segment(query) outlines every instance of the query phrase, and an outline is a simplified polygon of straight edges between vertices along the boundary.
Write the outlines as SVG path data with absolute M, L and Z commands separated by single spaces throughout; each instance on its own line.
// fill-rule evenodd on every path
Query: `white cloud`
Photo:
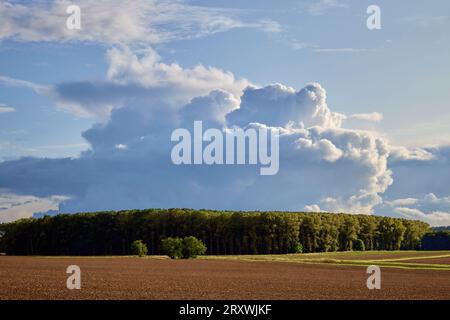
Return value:
M 89 146 L 89 144 L 85 143 L 68 143 L 66 144 L 47 145 L 43 145 L 33 146 L 32 149 L 35 150 L 43 150 L 41 149 L 48 150 L 62 149 L 81 148 L 88 148 Z
M 5 113 L 10 113 L 15 111 L 15 108 L 9 106 L 4 104 L 0 104 L 0 114 Z
M 326 103 L 326 92 L 320 84 L 312 83 L 302 89 L 297 91 L 290 87 L 285 86 L 281 84 L 275 84 L 260 88 L 253 87 L 247 88 L 243 97 L 240 107 L 229 114 L 227 117 L 228 122 L 240 126 L 253 122 L 263 123 L 269 126 L 281 127 L 289 125 L 296 127 L 305 127 L 320 126 L 326 128 L 340 127 L 345 116 L 339 113 L 333 112 L 329 109 Z
M 450 226 L 450 213 L 446 212 L 441 212 L 437 211 L 433 212 L 425 213 L 417 209 L 413 209 L 405 207 L 399 207 L 394 209 L 395 212 L 407 218 L 424 221 L 428 223 L 432 226 Z
M 382 120 L 383 120 L 383 114 L 377 112 L 374 112 L 370 113 L 362 113 L 352 114 L 347 118 L 351 119 L 367 121 L 374 122 L 378 122 Z
M 306 205 L 303 210 L 306 212 L 322 212 L 321 208 L 317 205 Z
M 239 106 L 240 100 L 232 94 L 226 91 L 218 89 L 212 91 L 206 96 L 194 97 L 180 112 L 181 117 L 186 124 L 192 124 L 193 121 L 201 119 L 204 125 L 220 128 L 224 127 L 226 123 L 226 117 L 230 112 L 234 110 Z
M 281 25 L 277 22 L 270 19 L 263 19 L 254 24 L 255 27 L 269 33 L 278 33 L 282 31 L 283 29 Z
M 385 192 L 383 196 L 386 200 L 386 206 L 382 206 L 375 211 L 382 214 L 397 207 L 406 207 L 412 209 L 416 209 L 427 214 L 434 212 L 450 212 L 450 205 L 448 205 L 450 190 L 449 186 L 450 176 L 450 146 L 442 146 L 438 147 L 428 148 L 411 153 L 411 150 L 395 155 L 391 150 L 388 162 L 389 166 L 393 173 L 394 184 Z
M 391 201 L 386 201 L 386 205 L 390 207 L 397 213 L 403 216 L 413 219 L 419 219 L 427 222 L 434 226 L 445 226 L 450 225 L 450 196 L 439 198 L 434 193 L 430 193 L 421 198 L 412 198 L 398 199 Z
M 243 89 L 250 84 L 246 79 L 235 79 L 233 73 L 212 67 L 206 67 L 202 65 L 198 65 L 192 68 L 182 68 L 179 64 L 175 63 L 170 64 L 162 63 L 159 55 L 153 49 L 149 48 L 140 51 L 139 55 L 135 53 L 127 47 L 123 46 L 108 50 L 107 56 L 109 64 L 108 75 L 108 79 L 114 83 L 123 84 L 136 84 L 147 88 L 152 87 L 162 88 L 171 86 L 176 88 L 179 95 L 184 92 L 190 98 L 197 96 L 206 94 L 215 89 L 221 89 L 229 92 L 238 97 L 241 95 Z
M 376 193 L 370 193 L 363 191 L 359 194 L 355 195 L 345 198 L 340 197 L 336 198 L 329 197 L 325 198 L 320 201 L 322 208 L 329 212 L 340 212 L 344 213 L 365 214 L 372 214 L 374 210 L 374 207 L 382 203 L 382 198 Z
M 0 75 L 0 83 L 1 85 L 17 87 L 23 87 L 28 88 L 39 94 L 48 94 L 51 89 L 49 86 L 42 85 L 27 81 L 12 78 Z
M 66 12 L 66 8 L 73 3 L 67 0 L 57 1 L 40 1 L 25 3 L 0 2 L 0 39 L 14 39 L 20 41 L 56 41 L 60 42 L 79 41 L 96 42 L 110 44 L 124 43 L 131 44 L 152 44 L 176 40 L 200 37 L 237 28 L 255 28 L 267 32 L 278 32 L 281 27 L 274 21 L 267 19 L 256 21 L 244 21 L 242 12 L 238 10 L 191 5 L 183 1 L 153 0 L 116 1 L 110 0 L 80 0 L 75 3 L 81 7 L 81 30 L 69 30 L 66 26 L 66 19 L 70 16 Z
M 299 149 L 307 150 L 314 153 L 317 153 L 319 159 L 323 159 L 330 162 L 334 162 L 341 158 L 343 154 L 342 150 L 338 149 L 330 140 L 326 139 L 321 139 L 317 141 L 313 141 L 305 138 L 301 138 L 296 141 Z
M 390 161 L 414 161 L 412 160 L 420 161 L 427 161 L 435 159 L 435 155 L 431 152 L 422 148 L 408 148 L 401 146 L 390 146 Z
M 116 143 L 115 148 L 120 150 L 124 150 L 128 149 L 128 146 L 124 144 L 117 144 Z
M 60 203 L 69 199 L 68 197 L 62 196 L 39 197 L 28 195 L 19 195 L 7 193 L 0 193 L 0 223 L 8 222 L 24 218 L 30 218 L 34 213 L 41 212 L 46 212 L 50 210 L 58 210 Z
M 408 206 L 415 205 L 418 201 L 418 199 L 412 198 L 406 198 L 404 199 L 398 199 L 391 201 L 386 201 L 386 205 L 387 204 L 394 207 L 403 206 Z

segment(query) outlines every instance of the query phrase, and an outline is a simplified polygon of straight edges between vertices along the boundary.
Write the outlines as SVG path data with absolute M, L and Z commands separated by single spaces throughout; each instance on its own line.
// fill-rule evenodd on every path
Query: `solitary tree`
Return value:
M 131 245 L 131 253 L 140 257 L 146 256 L 148 251 L 146 244 L 141 240 L 135 240 Z
M 192 236 L 188 237 L 183 238 L 182 249 L 183 259 L 195 258 L 199 255 L 204 255 L 207 249 L 207 248 L 204 243 L 200 240 Z

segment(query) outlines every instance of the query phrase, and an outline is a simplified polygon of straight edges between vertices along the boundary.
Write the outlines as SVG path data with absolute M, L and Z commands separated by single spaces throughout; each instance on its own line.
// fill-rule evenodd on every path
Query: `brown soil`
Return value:
M 364 267 L 352 267 L 275 262 L 255 262 L 216 260 L 178 260 L 127 258 L 57 258 L 11 257 L 0 257 L 0 299 L 262 299 L 425 299 L 450 299 L 450 272 L 431 270 L 408 270 L 389 268 L 381 268 L 381 290 L 368 290 L 366 286 L 367 273 Z M 66 267 L 73 264 L 81 267 L 82 290 L 67 290 L 66 285 Z

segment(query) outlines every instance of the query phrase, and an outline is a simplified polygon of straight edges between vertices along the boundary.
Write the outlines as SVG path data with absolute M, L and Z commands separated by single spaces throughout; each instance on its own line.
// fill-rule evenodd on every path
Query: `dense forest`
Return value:
M 161 240 L 167 237 L 178 237 L 195 236 L 207 245 L 207 254 L 260 254 L 304 252 L 351 251 L 355 242 L 363 242 L 366 250 L 380 250 L 421 249 L 422 237 L 430 231 L 429 225 L 423 222 L 395 218 L 361 215 L 313 213 L 275 212 L 236 212 L 181 209 L 151 209 L 108 212 L 70 214 L 24 219 L 0 225 L 0 229 L 5 233 L 0 242 L 6 254 L 24 255 L 130 255 L 130 245 L 137 239 L 143 240 L 148 247 L 149 254 L 161 254 Z
M 422 249 L 425 250 L 450 250 L 450 231 L 445 230 L 443 231 L 436 231 L 425 234 L 422 240 Z

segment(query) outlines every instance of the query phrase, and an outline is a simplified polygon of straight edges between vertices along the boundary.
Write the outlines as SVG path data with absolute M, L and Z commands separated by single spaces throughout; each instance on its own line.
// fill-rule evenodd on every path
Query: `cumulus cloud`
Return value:
M 100 121 L 82 134 L 90 146 L 78 159 L 53 159 L 25 158 L 0 162 L 0 186 L 10 194 L 26 195 L 42 199 L 61 199 L 57 195 L 68 196 L 50 208 L 62 212 L 157 207 L 181 207 L 256 210 L 297 210 L 343 212 L 371 214 L 383 205 L 382 197 L 389 193 L 389 199 L 399 199 L 392 209 L 403 207 L 419 210 L 407 197 L 418 199 L 418 192 L 404 193 L 411 180 L 401 176 L 409 173 L 412 165 L 433 171 L 438 163 L 448 174 L 449 153 L 443 149 L 410 149 L 390 146 L 385 139 L 370 131 L 344 128 L 342 123 L 346 116 L 331 110 L 327 103 L 326 91 L 320 84 L 312 83 L 298 90 L 281 84 L 258 87 L 243 79 L 236 79 L 232 73 L 215 68 L 200 66 L 189 68 L 161 62 L 159 55 L 152 49 L 141 50 L 137 53 L 126 46 L 119 46 L 108 50 L 107 57 L 109 67 L 105 80 L 65 83 L 48 86 L 2 77 L 3 84 L 23 86 L 54 98 L 60 108 L 75 113 L 94 117 Z M 280 166 L 278 175 L 261 177 L 257 166 L 175 166 L 170 159 L 172 130 L 181 127 L 191 129 L 194 120 L 202 120 L 206 127 L 214 127 L 225 132 L 230 128 L 264 128 L 280 131 Z M 425 180 L 420 192 L 441 194 L 438 187 Z M 439 174 L 442 187 L 448 188 L 447 174 Z M 395 186 L 400 184 L 400 192 L 395 193 Z M 2 212 L 6 215 L 11 213 L 10 208 Z
M 227 120 L 236 125 L 241 126 L 251 122 L 263 123 L 270 126 L 285 126 L 289 124 L 300 127 L 306 127 L 319 126 L 327 128 L 340 127 L 345 116 L 341 114 L 331 111 L 326 104 L 326 92 L 318 83 L 312 83 L 298 91 L 290 87 L 279 84 L 270 85 L 263 88 L 249 87 L 242 98 L 240 107 L 227 115 Z
M 57 1 L 39 1 L 26 3 L 5 1 L 0 2 L 0 39 L 12 39 L 20 41 L 55 41 L 60 42 L 75 41 L 96 42 L 110 44 L 124 43 L 131 44 L 152 44 L 182 39 L 196 38 L 215 33 L 237 28 L 254 28 L 267 32 L 278 32 L 281 28 L 278 23 L 269 19 L 250 21 L 240 10 L 201 6 L 189 4 L 184 1 L 149 0 L 138 0 L 121 2 L 110 0 L 82 0 L 75 2 L 81 8 L 81 30 L 69 30 L 66 26 L 66 21 L 69 16 L 66 12 L 67 7 L 75 3 L 67 0 Z
M 341 127 L 344 115 L 331 111 L 327 104 L 325 89 L 318 84 L 310 84 L 299 90 L 279 84 L 259 88 L 250 84 L 245 80 L 236 80 L 232 74 L 218 69 L 201 67 L 186 70 L 178 65 L 161 63 L 157 54 L 151 49 L 140 56 L 123 47 L 110 50 L 108 56 L 110 66 L 107 80 L 99 84 L 94 82 L 60 84 L 51 88 L 58 94 L 58 101 L 77 103 L 84 111 L 95 112 L 102 105 L 109 110 L 109 117 L 83 133 L 91 147 L 77 159 L 46 159 L 26 158 L 0 163 L 0 186 L 16 193 L 29 194 L 44 199 L 61 193 L 72 199 L 60 203 L 59 210 L 65 212 L 93 210 L 157 207 L 204 207 L 221 209 L 300 210 L 304 209 L 370 213 L 392 181 L 391 173 L 387 166 L 389 148 L 383 139 L 367 131 L 346 129 Z M 260 176 L 257 166 L 174 166 L 170 159 L 170 136 L 173 129 L 180 127 L 191 129 L 193 120 L 202 120 L 207 126 L 225 130 L 232 127 L 277 129 L 280 133 L 280 169 L 276 176 Z
M 341 158 L 343 154 L 342 150 L 338 149 L 330 140 L 326 139 L 321 139 L 317 141 L 313 141 L 308 139 L 302 138 L 297 139 L 298 149 L 308 150 L 307 151 L 317 155 L 319 159 L 323 159 L 330 162 L 334 162 Z
M 61 107 L 78 115 L 103 119 L 107 119 L 113 110 L 132 103 L 143 112 L 152 113 L 155 109 L 168 108 L 178 108 L 188 103 L 191 99 L 208 94 L 211 90 L 222 90 L 234 95 L 236 102 L 241 94 L 243 89 L 250 84 L 246 79 L 236 79 L 232 73 L 215 68 L 198 65 L 192 68 L 183 68 L 176 63 L 168 64 L 162 63 L 158 54 L 151 48 L 144 50 L 139 54 L 134 53 L 127 47 L 123 46 L 108 50 L 107 57 L 109 64 L 107 81 L 87 81 L 75 83 L 67 83 L 58 85 L 53 88 L 52 94 L 57 102 Z
M 325 153 L 323 159 L 329 161 L 336 161 L 335 169 L 340 171 L 341 175 L 338 180 L 328 183 L 334 183 L 333 192 L 329 191 L 315 203 L 307 205 L 322 209 L 320 211 L 339 212 L 344 212 L 364 214 L 370 214 L 374 212 L 374 207 L 382 203 L 382 199 L 380 195 L 384 193 L 393 182 L 391 170 L 387 167 L 387 161 L 389 154 L 389 148 L 386 141 L 368 132 L 338 128 L 324 130 L 316 127 L 309 130 L 314 134 L 310 136 L 334 142 L 330 153 Z M 347 179 L 350 175 L 353 179 Z
M 189 100 L 195 96 L 204 95 L 215 89 L 221 89 L 229 92 L 239 97 L 243 89 L 250 84 L 246 79 L 236 79 L 231 72 L 212 67 L 206 67 L 202 65 L 198 65 L 192 68 L 183 68 L 177 63 L 168 64 L 162 63 L 159 55 L 151 47 L 141 51 L 139 55 L 135 53 L 126 46 L 122 46 L 113 48 L 107 52 L 107 56 L 109 64 L 108 73 L 108 79 L 117 84 L 130 84 L 139 85 L 146 88 L 152 87 L 161 88 L 165 88 L 169 87 L 173 89 L 171 95 L 175 94 L 180 95 L 186 94 Z M 175 101 L 178 105 L 181 101 Z
M 202 120 L 204 124 L 210 127 L 223 128 L 226 124 L 226 116 L 232 111 L 236 109 L 239 105 L 239 99 L 231 93 L 219 89 L 211 91 L 207 96 L 202 96 L 193 98 L 190 103 L 185 106 L 180 112 L 180 115 L 184 123 L 191 124 L 197 120 Z

